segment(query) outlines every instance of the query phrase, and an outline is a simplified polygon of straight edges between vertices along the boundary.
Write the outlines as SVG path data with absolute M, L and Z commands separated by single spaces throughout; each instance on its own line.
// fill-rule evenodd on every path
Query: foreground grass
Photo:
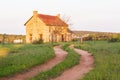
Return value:
M 45 44 L 39 45 L 21 45 L 23 44 L 19 45 L 15 45 L 14 44 L 10 45 L 0 45 L 0 50 L 5 50 L 1 52 L 3 53 L 1 53 L 0 54 L 4 53 L 2 54 L 6 54 L 4 56 L 0 56 L 0 77 L 7 76 L 20 72 L 24 70 L 26 70 L 36 65 L 44 63 L 54 57 L 54 52 L 52 46 L 46 45 Z
M 85 50 L 87 50 L 92 53 L 93 53 L 95 60 L 94 69 L 87 74 L 82 80 L 120 80 L 120 43 L 118 42 L 113 43 L 109 43 L 104 41 L 99 41 L 97 42 L 86 42 L 86 43 L 79 46 L 77 46 L 77 48 L 81 48 Z
M 47 71 L 43 72 L 42 72 L 38 75 L 36 76 L 29 80 L 49 80 L 58 76 L 61 74 L 62 74 L 63 71 L 74 66 L 75 65 L 79 63 L 79 55 L 73 50 L 67 47 L 70 46 L 68 44 L 64 44 L 64 46 L 62 48 L 68 52 L 66 59 L 62 62 L 58 64 L 51 69 Z

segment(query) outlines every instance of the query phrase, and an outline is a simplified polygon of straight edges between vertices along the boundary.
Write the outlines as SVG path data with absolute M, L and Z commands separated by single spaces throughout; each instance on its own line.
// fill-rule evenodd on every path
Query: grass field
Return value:
M 7 44 L 5 45 L 0 45 L 0 77 L 12 75 L 19 72 L 26 70 L 36 65 L 44 63 L 49 60 L 55 56 L 54 53 L 52 46 L 44 44 L 39 45 L 25 44 L 27 45 L 17 44 L 11 44 L 7 45 Z
M 12 75 L 19 72 L 26 70 L 36 65 L 41 64 L 49 60 L 54 57 L 54 52 L 52 46 L 48 45 L 49 44 L 33 45 L 15 45 L 11 44 L 13 45 L 0 45 L 0 77 Z M 82 80 L 119 80 L 120 78 L 120 42 L 115 42 L 111 43 L 106 41 L 87 41 L 89 42 L 84 42 L 84 44 L 79 44 L 74 42 L 76 48 L 78 48 L 86 50 L 93 54 L 95 61 L 94 65 L 94 69 L 89 72 Z M 62 62 L 58 64 L 50 70 L 43 72 L 31 79 L 32 80 L 49 80 L 58 76 L 65 70 L 79 63 L 79 55 L 73 50 L 68 48 L 69 45 L 74 43 L 72 42 L 67 44 L 65 43 L 64 43 L 62 48 L 68 52 L 68 54 L 65 60 Z
M 86 42 L 83 44 L 79 46 L 80 45 L 75 46 L 78 48 L 86 50 L 92 53 L 93 53 L 95 61 L 94 65 L 94 69 L 87 74 L 82 80 L 120 80 L 120 42 L 108 43 L 110 42 L 102 41 L 93 41 L 89 42 Z
M 49 80 L 58 76 L 61 74 L 62 74 L 63 71 L 72 67 L 79 63 L 79 55 L 73 50 L 69 48 L 68 49 L 69 44 L 64 44 L 62 48 L 66 51 L 68 52 L 66 59 L 62 62 L 58 64 L 51 69 L 47 71 L 43 72 L 42 72 L 38 75 L 34 77 L 31 79 L 29 80 Z

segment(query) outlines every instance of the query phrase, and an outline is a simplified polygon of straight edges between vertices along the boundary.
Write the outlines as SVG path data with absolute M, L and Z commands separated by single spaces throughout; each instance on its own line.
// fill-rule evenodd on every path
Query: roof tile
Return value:
M 46 15 L 42 14 L 38 14 L 38 17 L 48 26 L 69 26 L 67 24 L 58 17 L 56 16 Z

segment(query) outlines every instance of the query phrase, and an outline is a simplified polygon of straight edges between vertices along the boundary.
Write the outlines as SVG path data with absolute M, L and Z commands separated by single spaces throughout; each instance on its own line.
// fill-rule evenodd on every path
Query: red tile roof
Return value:
M 58 17 L 56 16 L 46 15 L 42 14 L 38 14 L 38 17 L 48 26 L 69 26 L 67 24 Z

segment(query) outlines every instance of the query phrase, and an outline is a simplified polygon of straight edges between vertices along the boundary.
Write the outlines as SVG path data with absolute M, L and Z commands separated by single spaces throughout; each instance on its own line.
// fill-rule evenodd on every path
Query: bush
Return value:
M 78 38 L 74 38 L 74 39 L 71 40 L 73 41 L 78 41 Z
M 120 40 L 120 39 L 116 37 L 117 38 L 113 38 L 109 39 L 109 42 L 119 42 Z
M 42 44 L 43 42 L 43 40 L 41 39 L 37 40 L 36 40 L 31 43 L 35 44 Z

